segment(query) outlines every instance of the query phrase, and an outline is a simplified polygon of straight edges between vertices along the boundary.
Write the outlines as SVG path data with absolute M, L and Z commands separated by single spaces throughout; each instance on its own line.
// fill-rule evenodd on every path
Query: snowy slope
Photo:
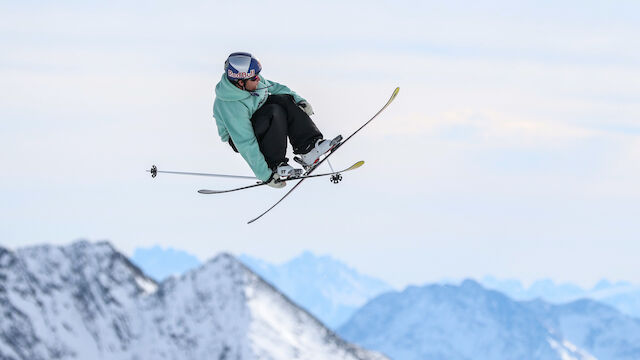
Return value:
M 359 273 L 343 263 L 328 256 L 317 256 L 309 252 L 305 252 L 299 256 L 283 264 L 275 265 L 244 255 L 238 257 L 242 262 L 266 280 L 274 285 L 281 291 L 298 304 L 303 307 L 330 327 L 335 329 L 346 321 L 355 311 L 369 300 L 382 293 L 391 290 L 390 286 L 379 280 Z
M 96 358 L 96 354 L 129 346 L 128 333 L 137 331 L 136 324 L 142 324 L 135 310 L 136 300 L 155 290 L 156 284 L 147 278 L 124 257 L 104 242 L 94 246 L 84 241 L 65 248 L 45 246 L 20 250 L 14 253 L 0 247 L 0 308 L 2 315 L 0 334 L 0 357 L 4 359 L 83 359 Z
M 538 300 L 524 304 L 532 310 L 543 323 L 550 328 L 555 329 L 558 335 L 570 341 L 600 359 L 635 360 L 640 359 L 640 320 L 624 315 L 612 307 L 590 300 L 583 299 L 571 303 L 560 305 L 551 305 Z
M 421 287 L 410 287 L 402 292 L 385 293 L 371 301 L 357 312 L 338 332 L 345 338 L 369 348 L 384 352 L 395 360 L 440 359 L 454 360 L 459 359 L 592 359 L 589 355 L 548 330 L 525 306 L 497 292 L 484 289 L 475 281 L 465 280 L 461 286 L 445 285 L 433 285 Z
M 230 255 L 222 254 L 197 269 L 159 284 L 148 278 L 107 243 L 80 242 L 66 247 L 39 246 L 13 252 L 0 248 L 0 359 L 217 359 L 386 359 L 382 356 L 346 343 L 306 312 L 298 308 L 285 297 Z

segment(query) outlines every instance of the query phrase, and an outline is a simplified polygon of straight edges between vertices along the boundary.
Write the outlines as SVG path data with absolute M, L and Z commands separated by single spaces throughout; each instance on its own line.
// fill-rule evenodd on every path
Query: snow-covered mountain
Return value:
M 344 338 L 369 348 L 384 352 L 395 360 L 442 359 L 452 360 L 463 359 L 529 359 L 542 360 L 594 359 L 590 355 L 551 330 L 530 309 L 498 292 L 485 289 L 474 281 L 466 280 L 460 286 L 448 285 L 432 285 L 421 287 L 409 287 L 401 292 L 391 292 L 378 296 L 363 307 L 338 331 Z
M 78 242 L 66 247 L 41 246 L 12 251 L 0 248 L 0 360 L 77 359 L 220 359 L 386 359 L 382 355 L 359 348 L 344 341 L 305 311 L 297 307 L 287 298 L 230 255 L 221 254 L 197 269 L 158 284 L 146 276 L 108 243 Z
M 355 311 L 369 300 L 382 293 L 393 289 L 389 285 L 380 280 L 361 274 L 339 261 L 328 256 L 317 256 L 310 252 L 304 252 L 299 256 L 283 264 L 275 265 L 243 254 L 238 258 L 255 272 L 274 285 L 281 291 L 321 320 L 330 327 L 334 329 L 344 323 Z
M 539 300 L 523 304 L 533 311 L 543 324 L 574 344 L 592 354 L 599 359 L 634 360 L 640 359 L 640 320 L 627 316 L 610 306 L 591 300 L 584 299 L 561 305 L 552 305 Z
M 571 283 L 563 283 L 559 284 L 549 279 L 544 279 L 536 281 L 528 287 L 524 287 L 520 281 L 513 279 L 500 279 L 490 276 L 486 276 L 480 282 L 484 286 L 504 293 L 514 299 L 519 300 L 533 300 L 539 298 L 545 301 L 558 304 L 570 302 L 585 298 L 596 300 L 614 307 L 623 313 L 640 319 L 640 286 L 632 284 L 628 282 L 620 282 L 612 283 L 604 279 L 599 282 L 591 289 L 585 289 Z

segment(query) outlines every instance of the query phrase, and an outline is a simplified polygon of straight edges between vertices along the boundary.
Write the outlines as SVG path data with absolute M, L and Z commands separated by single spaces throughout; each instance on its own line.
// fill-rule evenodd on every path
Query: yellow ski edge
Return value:
M 342 171 L 348 171 L 359 168 L 360 167 L 366 163 L 363 161 L 358 161 L 350 167 Z
M 391 103 L 395 98 L 398 94 L 399 93 L 400 87 L 396 87 L 396 88 L 392 94 L 388 102 L 389 103 Z

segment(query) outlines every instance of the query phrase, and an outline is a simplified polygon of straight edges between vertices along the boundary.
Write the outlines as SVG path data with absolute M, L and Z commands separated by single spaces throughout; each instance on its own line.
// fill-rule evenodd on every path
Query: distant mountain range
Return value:
M 215 359 L 219 360 L 284 359 L 365 359 L 382 360 L 387 358 L 346 342 L 229 254 L 221 254 L 196 269 L 160 283 L 155 282 L 106 242 L 93 244 L 82 241 L 68 246 L 36 246 L 13 251 L 0 247 L 0 356 L 1 360 L 88 359 L 130 360 L 143 359 Z
M 393 288 L 380 280 L 361 274 L 339 261 L 328 256 L 317 256 L 310 252 L 305 252 L 295 258 L 285 263 L 277 265 L 246 255 L 238 256 L 241 261 L 264 279 L 278 287 L 283 293 L 317 317 L 325 324 L 334 329 L 345 322 L 358 308 L 377 295 Z M 136 248 L 131 260 L 155 280 L 163 280 L 170 276 L 176 276 L 201 265 L 196 257 L 182 250 L 154 246 L 150 248 Z M 313 287 L 306 286 L 311 280 Z
M 528 309 L 533 312 L 542 324 L 579 347 L 588 351 L 599 359 L 611 359 L 622 360 L 640 359 L 640 320 L 624 314 L 610 306 L 593 300 L 584 299 L 560 305 L 552 305 L 540 300 L 521 303 Z
M 328 256 L 317 256 L 309 252 L 305 252 L 299 256 L 283 264 L 275 265 L 266 262 L 243 254 L 238 258 L 255 272 L 279 289 L 288 296 L 320 319 L 331 328 L 336 328 L 343 323 L 360 307 L 377 295 L 392 290 L 391 286 L 377 279 L 361 274 L 339 261 Z
M 307 252 L 290 261 L 277 266 L 248 256 L 240 256 L 241 261 L 297 303 L 334 328 L 342 337 L 363 347 L 381 352 L 397 360 L 426 359 L 560 359 L 564 360 L 619 359 L 623 360 L 640 359 L 640 321 L 598 301 L 584 299 L 576 300 L 586 291 L 570 284 L 557 285 L 550 281 L 541 281 L 526 289 L 519 282 L 484 278 L 491 286 L 484 285 L 472 280 L 466 280 L 457 285 L 448 284 L 412 286 L 398 293 L 379 280 L 363 275 L 334 259 Z M 628 298 L 633 286 L 625 283 L 611 284 L 602 282 L 587 293 Z M 570 300 L 561 304 L 543 300 L 544 296 L 555 301 Z M 502 288 L 504 292 L 492 290 L 490 286 Z M 341 326 L 337 325 L 346 318 Z
M 640 359 L 640 321 L 623 314 L 611 307 L 591 300 L 582 300 L 564 305 L 552 305 L 539 300 L 532 302 L 521 302 L 515 301 L 499 292 L 485 289 L 476 281 L 466 280 L 460 286 L 450 285 L 431 285 L 420 287 L 409 287 L 401 292 L 390 292 L 376 297 L 355 313 L 353 317 L 337 331 L 343 337 L 368 348 L 384 352 L 395 360 L 442 359 L 454 360 L 471 359 L 546 359 L 553 360 L 584 359 L 625 360 Z
M 336 330 L 362 305 L 379 294 L 394 289 L 383 281 L 359 273 L 345 264 L 328 256 L 317 256 L 310 252 L 304 253 L 282 264 L 274 264 L 242 254 L 239 259 L 262 277 L 276 286 L 285 294 L 312 313 L 330 327 Z M 640 286 L 625 282 L 611 283 L 604 279 L 591 289 L 584 289 L 572 283 L 558 284 L 548 279 L 538 280 L 527 288 L 520 281 L 512 279 L 503 279 L 487 276 L 477 281 L 487 288 L 499 291 L 515 300 L 533 300 L 538 298 L 550 303 L 561 304 L 584 298 L 593 299 L 612 306 L 625 314 L 640 318 Z M 186 252 L 170 248 L 164 249 L 157 246 L 150 248 L 137 248 L 131 260 L 155 279 L 160 280 L 171 274 L 179 274 L 200 265 L 196 257 Z M 309 282 L 317 285 L 308 288 Z M 451 283 L 459 284 L 459 280 Z
M 162 248 L 158 245 L 148 248 L 136 248 L 131 259 L 132 262 L 145 271 L 146 274 L 157 281 L 161 281 L 170 276 L 178 276 L 188 271 L 198 267 L 202 264 L 197 257 L 184 251 L 171 248 Z
M 520 281 L 512 279 L 503 280 L 488 276 L 479 281 L 486 287 L 500 291 L 516 300 L 533 300 L 538 298 L 548 302 L 558 304 L 570 302 L 584 298 L 592 299 L 613 306 L 621 312 L 634 317 L 640 318 L 640 286 L 625 282 L 612 283 L 604 279 L 599 282 L 591 289 L 584 289 L 574 284 L 569 283 L 557 284 L 549 279 L 540 280 L 535 282 L 529 287 L 525 288 Z

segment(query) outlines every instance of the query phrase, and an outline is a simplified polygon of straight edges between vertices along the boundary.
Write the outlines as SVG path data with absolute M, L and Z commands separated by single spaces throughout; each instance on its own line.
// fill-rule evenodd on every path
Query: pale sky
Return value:
M 65 244 L 80 238 L 109 241 L 129 255 L 137 247 L 159 245 L 183 249 L 205 260 L 220 252 L 243 253 L 277 263 L 307 250 L 332 256 L 398 287 L 448 278 L 494 276 L 518 278 L 525 282 L 544 277 L 590 286 L 602 278 L 640 283 L 640 24 L 640 4 L 636 1 L 459 1 L 447 2 L 401 1 L 243 2 L 183 1 L 113 1 L 97 4 L 78 1 L 1 1 L 0 8 L 0 245 L 12 248 L 42 243 Z M 155 163 L 159 169 L 251 175 L 248 165 L 219 140 L 212 116 L 213 92 L 228 53 L 248 50 L 262 61 L 264 77 L 290 86 L 314 106 L 314 120 L 327 137 L 350 134 L 382 106 L 397 85 L 401 93 L 389 109 L 331 158 L 335 168 L 362 160 L 367 164 L 346 175 L 337 187 L 325 179 L 310 180 L 257 224 L 245 224 L 286 192 L 265 188 L 209 197 L 195 193 L 199 188 L 224 189 L 247 183 L 234 180 L 164 175 L 152 180 L 145 170 Z

